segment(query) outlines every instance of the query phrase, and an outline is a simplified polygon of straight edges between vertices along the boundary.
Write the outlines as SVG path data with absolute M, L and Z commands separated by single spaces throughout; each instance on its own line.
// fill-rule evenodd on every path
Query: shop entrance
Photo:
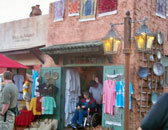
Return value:
M 124 77 L 124 66 L 105 66 L 101 65 L 103 66 L 79 66 L 71 67 L 73 66 L 67 67 L 52 67 L 42 68 L 41 71 L 41 75 L 45 82 L 45 80 L 44 76 L 46 72 L 49 72 L 50 76 L 52 77 L 55 71 L 58 75 L 56 82 L 56 85 L 58 89 L 56 95 L 55 93 L 56 98 L 56 102 L 57 106 L 55 112 L 55 114 L 51 117 L 58 120 L 58 128 L 61 130 L 65 129 L 64 128 L 69 122 L 72 117 L 68 116 L 66 117 L 65 113 L 65 105 L 66 99 L 65 97 L 67 96 L 66 91 L 66 73 L 68 69 L 72 69 L 78 72 L 80 81 L 80 93 L 85 90 L 89 90 L 89 81 L 93 79 L 97 76 L 99 80 L 99 82 L 103 85 L 105 81 L 107 79 L 106 75 L 108 74 L 111 75 L 118 74 L 122 73 Z M 107 128 L 112 127 L 117 130 L 122 130 L 124 127 L 124 109 L 120 109 L 116 115 L 112 117 L 108 115 L 103 113 L 104 109 L 104 104 L 102 107 L 102 124 L 101 122 L 102 127 L 106 127 Z M 66 118 L 70 120 L 67 120 L 67 122 L 66 123 Z
M 89 91 L 90 89 L 90 81 L 93 80 L 97 79 L 102 89 L 101 90 L 102 92 L 100 93 L 103 93 L 103 66 L 89 66 L 85 67 L 81 66 L 82 67 L 78 66 L 79 67 L 67 67 L 63 68 L 63 80 L 62 78 L 63 85 L 65 89 L 64 94 L 65 94 L 64 109 L 64 115 L 65 127 L 69 124 L 70 124 L 76 108 L 76 105 L 79 100 L 83 95 L 81 94 L 85 91 Z

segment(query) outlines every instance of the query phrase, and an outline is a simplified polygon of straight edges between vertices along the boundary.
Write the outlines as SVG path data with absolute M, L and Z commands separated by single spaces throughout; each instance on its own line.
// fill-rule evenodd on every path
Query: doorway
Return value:
M 63 76 L 62 81 L 64 88 L 64 109 L 64 125 L 65 127 L 69 125 L 67 124 L 70 124 L 76 108 L 76 105 L 79 100 L 82 96 L 82 92 L 87 91 L 89 91 L 90 86 L 89 83 L 91 80 L 95 80 L 96 76 L 98 80 L 98 81 L 102 86 L 103 82 L 103 66 L 78 66 L 76 67 L 64 67 L 63 70 Z M 103 85 L 102 87 L 102 92 L 103 90 Z

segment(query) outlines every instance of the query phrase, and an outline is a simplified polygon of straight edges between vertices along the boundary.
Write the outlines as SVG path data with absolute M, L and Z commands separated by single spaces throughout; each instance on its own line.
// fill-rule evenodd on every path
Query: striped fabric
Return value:
M 84 21 L 95 20 L 96 10 L 97 4 L 97 0 L 81 0 L 80 16 L 80 20 L 78 21 Z

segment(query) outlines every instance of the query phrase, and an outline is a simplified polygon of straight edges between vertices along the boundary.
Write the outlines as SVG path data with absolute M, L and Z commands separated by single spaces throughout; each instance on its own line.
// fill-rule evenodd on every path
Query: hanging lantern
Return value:
M 152 33 L 145 24 L 145 23 L 136 31 L 135 35 L 134 39 L 135 38 L 136 43 L 138 51 L 143 51 L 141 52 L 149 51 L 151 50 L 153 45 L 154 39 L 155 37 L 153 33 L 152 35 Z
M 107 54 L 113 54 L 117 53 L 119 48 L 120 42 L 119 38 L 117 36 L 113 30 L 112 27 L 111 29 L 103 39 L 102 41 L 103 43 L 104 53 Z

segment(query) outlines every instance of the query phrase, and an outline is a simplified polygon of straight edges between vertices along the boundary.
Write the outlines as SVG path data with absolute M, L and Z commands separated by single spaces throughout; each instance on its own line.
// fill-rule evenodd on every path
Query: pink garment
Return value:
M 116 82 L 112 80 L 106 80 L 104 83 L 104 92 L 103 97 L 104 109 L 104 113 L 108 113 L 112 115 L 114 114 L 114 110 L 115 102 L 116 98 L 115 87 Z

